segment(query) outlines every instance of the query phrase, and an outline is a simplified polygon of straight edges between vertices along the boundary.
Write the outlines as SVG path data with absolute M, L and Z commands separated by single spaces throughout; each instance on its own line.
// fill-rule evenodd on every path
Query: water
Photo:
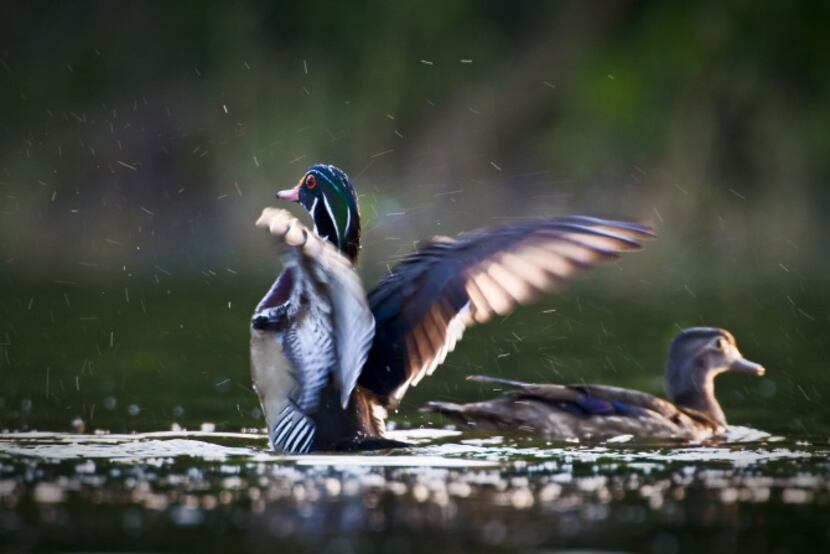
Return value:
M 552 444 L 515 437 L 467 435 L 452 431 L 397 431 L 395 438 L 414 442 L 412 447 L 393 452 L 345 455 L 277 456 L 268 450 L 264 434 L 175 431 L 126 435 L 83 435 L 44 433 L 10 433 L 0 436 L 0 538 L 9 550 L 98 549 L 133 551 L 209 550 L 364 552 L 422 552 L 474 548 L 478 551 L 543 551 L 590 548 L 595 551 L 687 552 L 698 548 L 712 551 L 793 552 L 830 547 L 830 444 L 788 440 L 748 428 L 732 427 L 724 441 L 711 445 Z
M 158 284 L 23 284 L 10 278 L 0 296 L 0 430 L 0 524 L 0 551 L 105 551 L 109 552 L 230 551 L 429 553 L 450 551 L 777 552 L 830 551 L 830 374 L 826 370 L 830 340 L 827 329 L 830 307 L 821 289 L 739 289 L 651 294 L 650 286 L 636 282 L 627 294 L 573 286 L 567 294 L 470 331 L 437 374 L 409 392 L 392 422 L 399 438 L 416 442 L 412 447 L 390 452 L 280 457 L 268 450 L 247 367 L 247 317 L 263 283 L 176 282 L 161 274 Z M 476 373 L 539 381 L 607 383 L 660 393 L 665 346 L 678 328 L 701 323 L 732 329 L 746 357 L 764 364 L 769 372 L 762 379 L 727 374 L 717 381 L 717 393 L 733 426 L 724 441 L 705 444 L 636 444 L 623 438 L 604 444 L 549 443 L 520 437 L 455 432 L 439 418 L 416 411 L 427 400 L 471 401 L 495 396 L 494 388 L 464 381 L 466 374 Z

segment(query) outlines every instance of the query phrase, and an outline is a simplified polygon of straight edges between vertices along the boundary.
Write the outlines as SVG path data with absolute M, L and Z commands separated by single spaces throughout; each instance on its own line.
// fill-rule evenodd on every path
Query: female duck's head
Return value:
M 314 223 L 314 230 L 320 236 L 326 238 L 335 245 L 352 260 L 356 259 L 359 250 L 360 228 L 359 210 L 355 191 L 348 176 L 341 170 L 332 165 L 318 164 L 310 167 L 302 177 L 294 188 L 277 192 L 277 198 L 300 203 L 310 214 Z
M 745 359 L 737 348 L 734 337 L 726 330 L 715 328 L 697 327 L 684 330 L 673 341 L 669 350 L 666 372 L 666 391 L 669 398 L 677 404 L 698 410 L 705 413 L 725 425 L 726 421 L 722 410 L 714 395 L 714 378 L 721 373 L 732 371 L 760 376 L 764 375 L 765 370 L 763 366 Z

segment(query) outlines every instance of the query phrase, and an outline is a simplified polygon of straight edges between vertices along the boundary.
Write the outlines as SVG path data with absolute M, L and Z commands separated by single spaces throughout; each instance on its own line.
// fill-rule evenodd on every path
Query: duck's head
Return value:
M 354 188 L 345 172 L 332 165 L 317 164 L 310 167 L 300 179 L 295 187 L 277 192 L 277 199 L 297 202 L 304 206 L 313 219 L 315 232 L 320 236 L 326 238 L 340 249 L 353 262 L 356 258 L 359 250 L 360 228 L 360 218 L 356 195 Z
M 669 351 L 666 372 L 666 392 L 670 399 L 678 405 L 693 408 L 703 412 L 714 418 L 725 426 L 726 422 L 724 414 L 714 395 L 714 378 L 721 373 L 731 371 L 759 376 L 764 376 L 765 370 L 763 366 L 745 359 L 737 348 L 735 340 L 731 333 L 723 329 L 703 327 L 684 329 L 672 342 Z

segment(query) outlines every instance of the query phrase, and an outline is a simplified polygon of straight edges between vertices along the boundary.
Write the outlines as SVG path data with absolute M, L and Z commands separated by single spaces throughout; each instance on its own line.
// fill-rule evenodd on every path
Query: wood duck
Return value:
M 315 226 L 311 232 L 286 211 L 266 207 L 257 223 L 272 234 L 282 247 L 283 270 L 256 308 L 251 321 L 252 380 L 264 411 L 271 447 L 284 453 L 302 453 L 315 450 L 348 450 L 382 448 L 401 444 L 383 437 L 388 409 L 395 409 L 406 390 L 434 371 L 461 338 L 466 327 L 511 312 L 516 305 L 530 303 L 542 293 L 558 290 L 565 281 L 595 265 L 641 247 L 640 241 L 653 236 L 651 229 L 644 225 L 580 216 L 568 216 L 518 223 L 490 230 L 469 231 L 454 238 L 433 238 L 401 261 L 367 296 L 353 267 L 360 248 L 360 215 L 356 193 L 348 176 L 334 165 L 311 165 L 294 188 L 277 193 L 278 199 L 300 203 L 310 214 Z
M 639 439 L 675 439 L 700 441 L 721 433 L 727 428 L 726 418 L 714 392 L 714 379 L 723 372 L 732 371 L 761 376 L 766 372 L 762 366 L 743 358 L 732 335 L 724 329 L 697 327 L 684 330 L 671 342 L 666 368 L 666 392 L 671 402 L 641 391 L 601 385 L 576 385 L 534 384 L 483 376 L 472 376 L 467 379 L 507 386 L 514 390 L 494 400 L 465 404 L 431 402 L 421 411 L 441 413 L 466 428 L 492 430 L 519 430 L 552 439 L 606 440 L 621 435 L 631 435 Z

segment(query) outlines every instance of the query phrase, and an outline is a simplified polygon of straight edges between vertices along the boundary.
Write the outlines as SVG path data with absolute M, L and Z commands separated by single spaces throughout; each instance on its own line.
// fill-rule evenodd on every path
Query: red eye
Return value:
M 308 175 L 306 179 L 305 183 L 308 189 L 312 189 L 316 187 L 317 183 L 317 178 L 313 175 Z

